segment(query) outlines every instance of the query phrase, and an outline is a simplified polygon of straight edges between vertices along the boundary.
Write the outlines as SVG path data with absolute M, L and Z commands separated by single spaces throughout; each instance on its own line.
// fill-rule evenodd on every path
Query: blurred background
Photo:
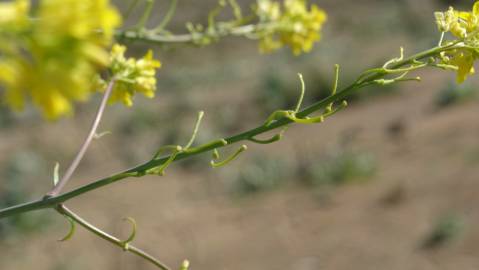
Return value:
M 138 233 L 134 243 L 176 269 L 184 258 L 190 260 L 192 269 L 268 269 L 314 270 L 321 269 L 398 269 L 479 269 L 479 163 L 478 80 L 473 77 L 462 85 L 455 84 L 455 74 L 449 71 L 425 70 L 418 73 L 424 81 L 361 90 L 348 100 L 351 106 L 319 125 L 295 125 L 286 132 L 284 139 L 271 145 L 253 145 L 235 161 L 222 168 L 210 169 L 209 153 L 173 164 L 163 177 L 147 177 L 127 180 L 89 193 L 68 202 L 70 208 L 101 228 L 121 238 L 128 237 L 130 227 L 122 218 L 130 216 L 138 222 Z M 163 65 L 159 72 L 157 97 L 151 101 L 138 96 L 131 110 L 121 106 L 109 107 L 99 130 L 113 133 L 94 142 L 67 188 L 71 189 L 146 161 L 163 144 L 184 144 L 188 140 L 199 110 L 205 110 L 203 125 L 198 135 L 197 144 L 227 136 L 257 126 L 274 110 L 292 108 L 300 91 L 296 72 L 303 73 L 307 88 L 305 105 L 324 97 L 330 92 L 335 62 L 341 64 L 340 87 L 352 82 L 362 70 L 379 66 L 398 54 L 401 45 L 408 55 L 436 45 L 439 37 L 432 11 L 447 9 L 449 5 L 469 10 L 474 1 L 404 0 L 323 0 L 314 2 L 327 11 L 329 18 L 323 32 L 323 39 L 310 54 L 295 57 L 286 49 L 265 56 L 258 53 L 257 42 L 236 38 L 228 38 L 204 48 L 183 45 L 154 48 Z M 75 117 L 51 123 L 43 121 L 34 110 L 16 115 L 0 107 L 0 208 L 42 197 L 51 187 L 53 167 L 56 161 L 67 167 L 87 132 L 100 96 L 90 103 L 79 105 Z M 69 223 L 53 211 L 47 210 L 0 220 L 0 269 L 76 270 L 81 269 L 156 269 L 147 263 L 78 228 L 70 242 L 56 242 L 68 232 Z M 181 33 L 187 21 L 204 22 L 208 13 L 216 4 L 214 0 L 181 0 L 170 28 Z M 157 25 L 166 11 L 169 1 L 157 0 L 150 25 Z M 143 55 L 149 46 L 131 43 L 132 55 Z M 244 0 L 239 3 L 247 9 L 253 2 Z M 130 2 L 117 0 L 122 10 Z M 139 6 L 134 14 L 138 17 L 143 8 Z M 221 152 L 234 151 L 235 146 Z

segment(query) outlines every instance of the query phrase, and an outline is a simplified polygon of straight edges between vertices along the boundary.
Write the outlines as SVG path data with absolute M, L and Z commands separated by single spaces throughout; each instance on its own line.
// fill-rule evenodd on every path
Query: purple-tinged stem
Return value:
M 89 133 L 76 156 L 59 182 L 55 185 L 53 189 L 46 194 L 45 197 L 53 197 L 59 194 L 63 188 L 68 182 L 75 171 L 92 141 L 95 136 L 98 127 L 100 122 L 108 100 L 111 94 L 115 81 L 113 78 L 108 84 L 97 112 L 91 127 Z

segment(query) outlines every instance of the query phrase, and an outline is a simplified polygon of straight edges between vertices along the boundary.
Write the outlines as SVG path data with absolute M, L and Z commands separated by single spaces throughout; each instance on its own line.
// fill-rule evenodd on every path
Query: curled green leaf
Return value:
M 241 8 L 239 4 L 238 4 L 236 0 L 228 0 L 228 2 L 231 7 L 236 20 L 238 20 L 238 21 L 243 19 Z
M 218 150 L 215 148 L 212 153 L 212 158 L 216 160 L 217 158 L 218 160 L 220 156 Z
M 287 117 L 287 118 L 295 122 L 295 123 L 304 124 L 311 124 L 320 123 L 324 122 L 324 116 L 322 115 L 314 117 L 297 118 L 296 116 L 292 115 L 291 115 Z
M 177 151 L 181 151 L 182 149 L 182 147 L 178 145 L 165 145 L 167 146 L 163 146 L 158 149 L 153 158 L 155 160 L 161 158 L 162 154 L 166 152 L 167 151 L 173 151 L 171 152 Z
M 199 111 L 196 123 L 191 137 L 187 144 L 186 144 L 184 148 L 186 151 L 189 147 L 190 148 L 194 141 L 198 132 L 201 122 L 202 119 L 204 115 L 204 113 L 203 111 Z
M 161 176 L 163 176 L 166 169 L 175 159 L 177 155 L 183 151 L 183 149 L 181 146 L 177 145 L 167 160 L 162 164 L 160 166 L 149 169 L 146 173 L 149 174 L 155 174 Z
M 128 250 L 129 246 L 128 248 L 129 243 L 130 243 L 135 239 L 137 230 L 137 225 L 136 221 L 132 218 L 130 217 L 126 217 L 128 218 L 124 218 L 124 220 L 129 222 L 132 226 L 132 230 L 129 236 L 126 240 L 122 241 L 121 242 L 121 246 L 122 244 L 124 251 Z
M 237 151 L 230 156 L 224 160 L 219 162 L 216 162 L 213 160 L 212 159 L 210 163 L 213 168 L 215 168 L 220 167 L 225 165 L 237 158 L 239 155 L 241 153 L 246 150 L 247 150 L 247 146 L 246 145 L 242 145 Z M 218 157 L 219 159 L 219 154 Z
M 58 241 L 63 242 L 68 240 L 71 239 L 74 234 L 76 230 L 76 224 L 74 220 L 68 216 L 64 215 L 64 216 L 68 221 L 70 225 L 70 229 L 68 233 L 63 238 L 58 240 Z
M 106 132 L 102 132 L 98 134 L 96 132 L 94 135 L 94 139 L 99 139 L 106 135 L 108 135 L 112 133 L 109 131 L 104 131 Z
M 267 118 L 267 119 L 264 124 L 264 126 L 268 127 L 269 126 L 274 122 L 280 119 L 285 118 L 286 118 L 292 114 L 294 114 L 294 111 L 279 110 L 274 112 Z
M 338 64 L 335 64 L 334 69 L 335 74 L 334 79 L 333 86 L 331 94 L 331 96 L 334 96 L 336 94 L 338 86 L 339 76 L 339 68 L 340 68 Z M 332 111 L 333 102 L 332 102 L 326 107 L 326 111 Z
M 180 268 L 180 270 L 188 270 L 190 265 L 189 261 L 188 260 L 184 260 L 181 265 Z
M 403 60 L 404 58 L 404 48 L 402 47 L 400 47 L 400 56 L 396 58 L 394 58 L 386 62 L 383 66 L 383 68 L 387 70 L 389 65 L 397 63 Z
M 57 162 L 56 162 L 54 167 L 53 178 L 53 185 L 54 187 L 58 184 L 59 180 L 59 172 L 60 164 Z
M 303 77 L 301 73 L 298 73 L 298 76 L 300 80 L 301 85 L 301 89 L 300 96 L 297 102 L 294 112 L 297 113 L 300 109 L 304 98 L 305 90 L 305 85 Z
M 329 110 L 325 111 L 327 112 L 322 115 L 325 118 L 331 116 L 336 113 L 345 108 L 349 105 L 348 104 L 346 100 L 343 100 L 341 104 L 340 103 L 339 107 Z
M 266 139 L 258 139 L 253 137 L 249 137 L 248 140 L 254 142 L 254 143 L 263 144 L 268 144 L 281 140 L 283 135 L 284 130 L 283 129 L 280 133 L 276 134 L 270 138 Z

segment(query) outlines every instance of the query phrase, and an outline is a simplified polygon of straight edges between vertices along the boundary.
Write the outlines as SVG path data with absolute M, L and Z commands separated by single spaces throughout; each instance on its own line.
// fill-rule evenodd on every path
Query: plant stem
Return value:
M 176 8 L 178 0 L 171 0 L 168 10 L 162 21 L 159 24 L 153 31 L 156 32 L 158 32 L 164 29 L 168 24 L 171 20 L 176 10 Z
M 123 241 L 105 232 L 91 224 L 79 216 L 62 204 L 59 204 L 56 208 L 57 212 L 61 214 L 71 218 L 75 222 L 97 236 L 115 245 L 144 259 L 163 270 L 169 270 L 171 269 L 159 260 L 155 258 L 151 255 L 136 247 L 129 244 L 126 249 L 125 245 Z
M 115 81 L 113 78 L 108 84 L 95 117 L 90 129 L 89 133 L 86 138 L 76 156 L 59 182 L 55 186 L 55 187 L 44 196 L 48 197 L 52 197 L 58 195 L 69 180 L 75 171 L 92 141 L 95 135 L 100 122 L 108 100 L 113 88 Z
M 143 31 L 133 30 L 128 30 L 124 31 L 117 31 L 115 35 L 117 39 L 121 40 L 140 41 L 154 44 L 177 43 L 194 43 L 195 39 L 201 37 L 201 35 L 206 36 L 211 35 L 208 33 L 198 33 L 197 36 L 192 34 L 180 34 L 176 35 L 170 34 L 156 34 L 155 32 L 156 30 L 151 31 L 147 30 Z M 260 26 L 251 24 L 252 25 L 247 25 L 236 27 L 226 30 L 221 33 L 217 32 L 217 37 L 223 37 L 229 35 L 237 36 L 241 36 L 251 34 L 255 32 Z
M 125 11 L 124 20 L 127 20 L 138 3 L 139 0 L 133 0 L 128 7 L 126 13 Z
M 70 199 L 126 178 L 144 176 L 147 170 L 160 166 L 169 160 L 170 156 L 159 159 L 153 159 L 145 163 L 125 171 L 96 181 L 85 185 L 63 194 L 7 208 L 0 211 L 0 219 L 9 216 L 21 213 L 55 206 Z M 176 161 L 194 156 L 205 152 L 241 141 L 248 141 L 256 136 L 286 125 L 290 125 L 293 121 L 286 118 L 282 118 L 268 125 L 262 125 L 239 134 L 226 138 L 210 142 L 197 147 L 190 148 L 176 155 L 173 161 Z M 379 71 L 375 71 L 361 76 L 361 80 L 356 81 L 335 94 L 317 102 L 298 112 L 295 116 L 299 118 L 303 118 L 326 107 L 331 103 L 344 100 L 344 98 L 353 93 L 354 91 L 369 85 L 376 80 L 386 76 L 389 74 Z M 419 60 L 427 59 L 437 55 L 441 52 L 451 50 L 458 48 L 463 45 L 457 44 L 440 46 L 421 52 L 401 61 L 393 64 L 388 68 L 393 69 L 399 68 Z M 225 145 L 224 141 L 228 142 Z

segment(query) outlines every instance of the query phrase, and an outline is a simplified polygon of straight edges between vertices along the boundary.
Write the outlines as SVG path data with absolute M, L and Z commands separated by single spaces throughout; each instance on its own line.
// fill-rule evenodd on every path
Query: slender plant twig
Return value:
M 155 0 L 146 0 L 146 7 L 143 13 L 138 22 L 134 27 L 135 29 L 139 30 L 144 29 L 145 25 L 148 21 L 150 17 L 153 7 Z
M 125 242 L 105 232 L 91 224 L 79 216 L 62 204 L 59 204 L 56 208 L 57 212 L 70 218 L 76 223 L 83 227 L 92 233 L 105 240 L 121 248 L 126 251 L 134 254 L 146 260 L 156 266 L 164 270 L 170 270 L 170 268 L 165 264 L 151 255 L 140 249 L 130 244 L 129 243 L 126 247 Z
M 162 20 L 158 25 L 153 31 L 156 32 L 158 32 L 162 30 L 166 27 L 173 17 L 174 13 L 175 13 L 178 1 L 179 0 L 171 0 L 168 10 L 166 14 Z
M 141 41 L 154 44 L 177 43 L 194 43 L 198 39 L 204 36 L 210 36 L 212 33 L 178 34 L 159 34 L 154 31 L 144 30 L 146 31 L 128 30 L 120 30 L 115 33 L 116 39 L 122 40 Z M 230 35 L 235 36 L 246 36 L 251 34 L 255 32 L 263 26 L 250 24 L 231 28 L 215 33 L 217 38 L 226 36 Z
M 131 14 L 131 13 L 134 9 L 138 3 L 139 0 L 132 0 L 132 1 L 128 7 L 124 17 L 125 20 L 128 19 Z
M 262 125 L 239 134 L 226 138 L 217 140 L 195 147 L 186 150 L 176 154 L 173 160 L 171 160 L 171 156 L 157 159 L 153 159 L 145 163 L 120 173 L 98 180 L 57 196 L 49 197 L 39 200 L 19 205 L 14 206 L 0 210 L 0 219 L 6 217 L 17 214 L 47 208 L 51 208 L 72 198 L 129 177 L 139 177 L 145 175 L 148 170 L 158 167 L 168 161 L 176 161 L 183 159 L 242 141 L 249 141 L 256 136 L 283 126 L 293 123 L 294 121 L 285 117 L 277 120 L 267 125 Z M 327 107 L 330 103 L 344 100 L 344 98 L 351 94 L 356 90 L 372 84 L 376 81 L 391 74 L 380 70 L 376 70 L 371 72 L 368 71 L 357 80 L 350 85 L 337 92 L 337 93 L 315 103 L 295 114 L 296 118 L 305 118 L 311 114 Z M 435 47 L 416 54 L 406 59 L 396 62 L 389 67 L 390 70 L 399 68 L 416 63 L 420 60 L 428 59 L 438 55 L 442 52 L 462 48 L 460 43 L 456 43 L 448 45 Z
M 85 153 L 95 136 L 98 127 L 100 122 L 108 100 L 111 94 L 115 81 L 113 78 L 108 84 L 95 117 L 90 129 L 89 133 L 86 138 L 76 156 L 61 179 L 54 187 L 54 188 L 45 195 L 47 197 L 52 197 L 58 195 L 69 180 L 75 171 L 83 157 Z

